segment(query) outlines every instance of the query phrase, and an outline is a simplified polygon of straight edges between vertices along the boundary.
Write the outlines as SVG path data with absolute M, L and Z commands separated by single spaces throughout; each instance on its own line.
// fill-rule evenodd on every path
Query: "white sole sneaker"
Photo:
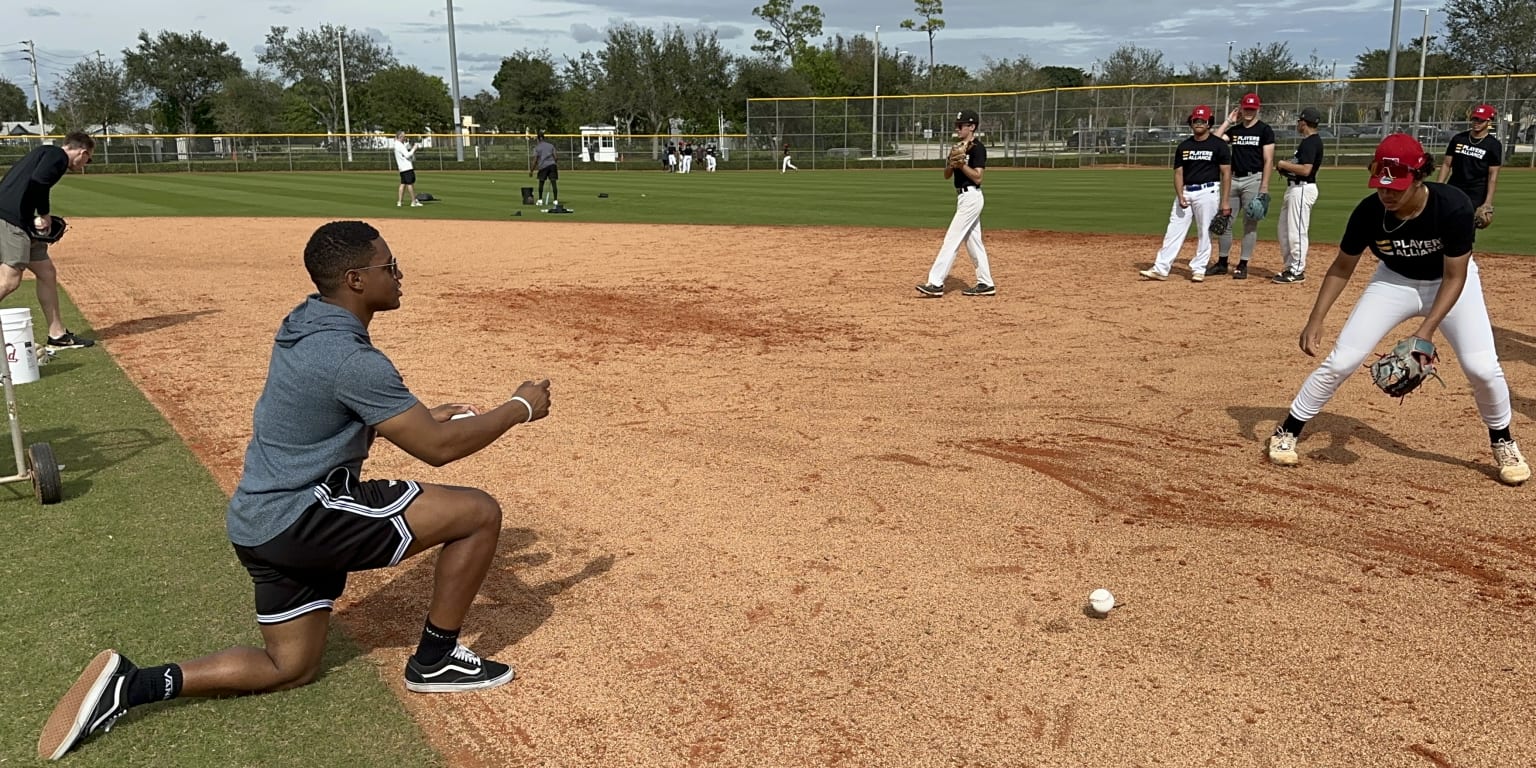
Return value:
M 1296 438 L 1291 435 L 1271 435 L 1267 442 L 1267 454 L 1270 462 L 1280 466 L 1294 466 L 1299 464 L 1299 454 L 1296 448 Z

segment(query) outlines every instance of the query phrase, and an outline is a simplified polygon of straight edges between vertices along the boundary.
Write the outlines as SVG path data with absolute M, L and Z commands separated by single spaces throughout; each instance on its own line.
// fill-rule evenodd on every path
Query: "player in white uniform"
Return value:
M 1210 132 L 1211 107 L 1203 105 L 1194 108 L 1188 119 L 1193 135 L 1182 141 L 1175 150 L 1173 159 L 1175 198 L 1163 243 L 1151 268 L 1138 272 L 1145 279 L 1162 281 L 1167 279 L 1192 223 L 1198 228 L 1198 244 L 1196 254 L 1190 262 L 1193 282 L 1203 282 L 1212 250 L 1209 224 L 1218 213 L 1230 216 L 1229 193 L 1231 174 L 1231 152 L 1227 143 Z
M 1375 153 L 1369 185 L 1378 191 L 1357 204 L 1298 341 L 1302 352 L 1312 357 L 1320 350 L 1325 317 L 1345 288 L 1363 252 L 1369 248 L 1380 261 L 1326 359 L 1308 377 L 1267 444 L 1269 461 L 1286 467 L 1300 462 L 1296 443 L 1306 423 L 1317 416 L 1348 377 L 1360 368 L 1377 344 L 1394 328 L 1410 318 L 1421 318 L 1412 335 L 1432 342 L 1436 330 L 1442 330 L 1471 386 L 1478 412 L 1487 429 L 1500 481 L 1515 486 L 1529 479 L 1531 471 L 1511 434 L 1512 410 L 1510 391 L 1498 358 L 1477 267 L 1471 256 L 1474 238 L 1473 206 L 1464 192 L 1448 185 L 1426 181 L 1435 164 L 1417 140 L 1405 134 L 1393 134 L 1382 140 Z
M 422 207 L 422 203 L 418 201 L 414 190 L 415 174 L 413 160 L 417 145 L 405 142 L 406 136 L 405 131 L 398 131 L 393 142 L 393 150 L 399 173 L 400 184 L 397 190 L 397 207 L 401 207 L 404 195 L 408 192 L 410 196 L 410 206 L 415 207 Z
M 945 165 L 944 178 L 953 180 L 957 196 L 957 207 L 940 250 L 932 266 L 926 283 L 915 287 L 922 298 L 942 298 L 944 282 L 952 267 L 962 241 L 975 267 L 976 284 L 961 291 L 965 296 L 991 296 L 996 294 L 987 252 L 983 243 L 980 218 L 985 204 L 981 187 L 986 161 L 986 147 L 974 136 L 980 122 L 977 113 L 971 110 L 957 112 L 955 127 L 960 141 L 971 143 L 960 165 Z

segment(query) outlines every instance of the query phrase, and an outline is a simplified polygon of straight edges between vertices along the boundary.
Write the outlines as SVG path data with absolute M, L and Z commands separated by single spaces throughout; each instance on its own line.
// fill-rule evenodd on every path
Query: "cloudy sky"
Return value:
M 1283 40 L 1300 62 L 1314 54 L 1330 64 L 1337 59 L 1341 76 L 1364 49 L 1386 47 L 1390 35 L 1393 0 L 1236 0 L 1222 4 L 1193 3 L 1186 0 L 1100 0 L 1090 3 L 1025 0 L 949 0 L 944 4 L 947 27 L 935 36 L 936 61 L 975 67 L 986 57 L 1009 60 L 1024 54 L 1036 63 L 1087 68 L 1126 42 L 1165 52 L 1165 61 L 1181 71 L 1188 63 L 1225 63 L 1228 41 L 1236 41 L 1236 50 Z M 22 13 L 6 13 L 10 39 L 0 43 L 0 75 L 30 91 L 31 75 L 20 40 L 34 40 L 39 56 L 39 78 L 46 102 L 58 76 L 83 57 L 101 53 L 120 59 L 122 49 L 133 46 L 139 30 L 199 31 L 230 46 L 250 69 L 257 65 L 257 50 L 270 26 L 314 29 L 327 22 L 364 30 L 391 48 L 402 62 L 448 79 L 447 0 L 287 0 L 222 3 L 146 0 L 129 3 L 77 2 L 89 12 L 72 12 L 58 0 L 15 0 Z M 520 49 L 546 49 L 557 58 L 601 48 L 605 28 L 618 23 L 714 30 L 727 48 L 748 54 L 755 29 L 764 26 L 751 12 L 762 0 L 648 0 L 631 4 L 597 0 L 458 0 L 454 12 L 462 96 L 488 88 L 502 56 Z M 927 35 L 900 29 L 901 20 L 915 17 L 912 0 L 823 0 L 826 35 L 871 35 L 879 24 L 881 45 L 927 57 Z M 1426 6 L 1405 2 L 1400 37 L 1405 44 L 1420 35 Z M 1431 35 L 1438 34 L 1443 18 L 1436 5 L 1429 16 Z

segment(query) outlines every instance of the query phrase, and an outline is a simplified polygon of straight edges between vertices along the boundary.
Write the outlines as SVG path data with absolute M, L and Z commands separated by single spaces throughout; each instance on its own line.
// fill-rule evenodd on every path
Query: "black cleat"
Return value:
M 1232 273 L 1232 278 L 1236 280 L 1244 280 L 1248 278 L 1248 273 L 1247 262 L 1243 261 L 1238 263 Z
M 1211 276 L 1227 274 L 1229 265 L 1227 261 L 1223 260 L 1211 265 L 1209 265 L 1205 272 L 1205 276 Z
M 67 330 L 59 337 L 47 337 L 46 344 L 46 348 L 54 350 L 77 348 L 88 348 L 94 346 L 95 341 L 91 339 L 80 337 Z
M 924 297 L 942 297 L 944 291 L 942 287 L 929 284 L 916 285 L 916 290 Z
M 969 287 L 962 290 L 962 295 L 967 296 L 991 296 L 996 295 L 996 289 L 994 285 L 979 283 L 973 287 Z

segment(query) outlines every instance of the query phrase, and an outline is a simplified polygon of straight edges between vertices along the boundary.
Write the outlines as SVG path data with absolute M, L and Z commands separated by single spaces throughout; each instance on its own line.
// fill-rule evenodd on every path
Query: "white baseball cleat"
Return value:
M 1297 436 L 1282 430 L 1269 437 L 1267 445 L 1268 458 L 1274 464 L 1282 466 L 1296 466 L 1299 462 L 1299 455 L 1296 449 Z
M 1168 275 L 1161 274 L 1155 271 L 1155 269 L 1147 269 L 1145 270 L 1141 270 L 1138 274 L 1142 277 L 1149 280 L 1164 281 L 1168 280 Z
M 1510 485 L 1521 485 L 1531 477 L 1531 470 L 1529 465 L 1523 457 L 1516 442 L 1512 440 L 1502 440 L 1492 444 L 1493 451 L 1496 463 L 1499 467 L 1499 478 L 1501 482 Z

